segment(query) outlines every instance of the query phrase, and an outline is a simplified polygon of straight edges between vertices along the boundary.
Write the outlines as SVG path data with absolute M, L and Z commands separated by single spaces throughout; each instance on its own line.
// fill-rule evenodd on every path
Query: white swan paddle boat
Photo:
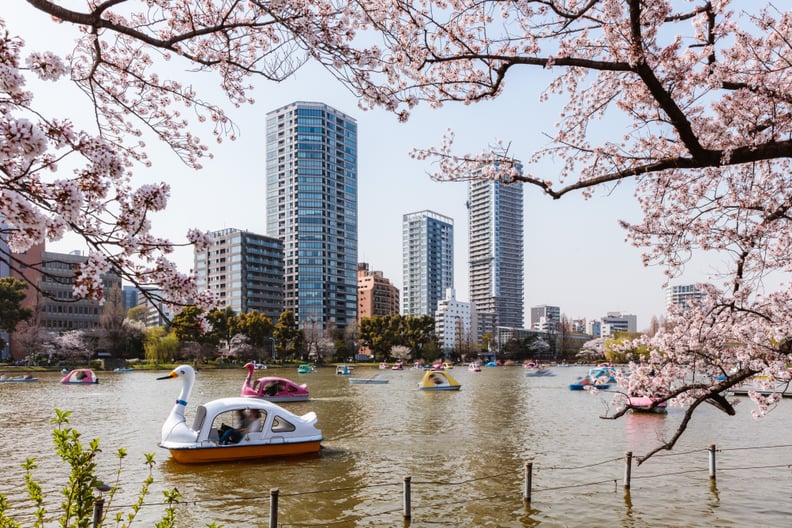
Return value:
M 323 438 L 321 432 L 316 426 L 317 416 L 313 411 L 301 416 L 296 415 L 271 402 L 256 398 L 233 397 L 216 399 L 198 406 L 192 428 L 187 425 L 184 412 L 195 378 L 194 368 L 183 364 L 173 370 L 170 374 L 156 379 L 180 378 L 182 382 L 181 393 L 162 427 L 160 447 L 168 449 L 175 460 L 182 463 L 207 463 L 310 454 L 319 452 Z M 234 442 L 222 442 L 223 434 L 229 427 L 241 431 Z M 239 416 L 251 412 L 258 415 L 252 426 L 239 423 Z

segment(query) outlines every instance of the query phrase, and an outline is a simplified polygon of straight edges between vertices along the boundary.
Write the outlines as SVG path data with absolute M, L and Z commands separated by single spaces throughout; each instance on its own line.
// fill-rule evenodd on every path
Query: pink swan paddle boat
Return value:
M 253 378 L 255 367 L 254 363 L 247 363 L 244 367 L 248 369 L 248 374 L 242 387 L 240 396 L 244 397 L 253 398 L 258 398 L 273 402 L 292 402 L 305 401 L 309 400 L 309 394 L 306 384 L 298 384 L 285 378 L 272 376 L 263 377 L 254 381 Z
M 95 373 L 90 369 L 76 369 L 71 371 L 61 379 L 61 383 L 66 384 L 95 384 L 99 382 L 99 380 Z

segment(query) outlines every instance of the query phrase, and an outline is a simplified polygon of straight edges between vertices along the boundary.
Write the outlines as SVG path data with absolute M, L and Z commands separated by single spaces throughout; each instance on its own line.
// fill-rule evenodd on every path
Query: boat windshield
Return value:
M 206 417 L 206 409 L 204 405 L 198 406 L 194 420 L 193 427 L 192 426 L 193 431 L 200 431 L 203 425 L 204 421 Z

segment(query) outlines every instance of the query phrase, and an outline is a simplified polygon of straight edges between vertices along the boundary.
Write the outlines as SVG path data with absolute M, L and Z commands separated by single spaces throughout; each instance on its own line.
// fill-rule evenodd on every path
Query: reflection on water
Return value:
M 591 395 L 566 389 L 568 384 L 586 371 L 580 367 L 558 368 L 555 377 L 526 378 L 519 367 L 485 369 L 478 373 L 455 368 L 453 374 L 463 385 L 459 392 L 428 392 L 416 390 L 422 373 L 414 370 L 377 372 L 359 367 L 356 376 L 387 376 L 389 384 L 355 385 L 329 368 L 304 376 L 283 368 L 276 373 L 308 385 L 313 399 L 284 405 L 297 414 L 315 410 L 325 438 L 320 454 L 288 459 L 195 466 L 178 465 L 158 445 L 161 425 L 179 391 L 179 380 L 155 380 L 160 373 L 103 373 L 99 386 L 61 386 L 57 373 L 41 375 L 39 384 L 0 384 L 1 411 L 5 442 L 0 443 L 7 474 L 0 488 L 16 505 L 24 498 L 22 461 L 35 455 L 41 468 L 36 474 L 58 510 L 56 491 L 63 485 L 66 467 L 52 452 L 50 419 L 54 408 L 74 410 L 71 421 L 87 440 L 98 436 L 104 451 L 100 462 L 102 475 L 111 482 L 118 465 L 112 453 L 124 446 L 130 455 L 123 465 L 122 489 L 111 508 L 131 505 L 148 470 L 143 463 L 143 453 L 156 452 L 155 487 L 138 519 L 146 526 L 161 515 L 161 490 L 176 488 L 184 497 L 178 513 L 181 526 L 200 526 L 215 521 L 228 527 L 266 525 L 270 490 L 279 488 L 279 521 L 284 524 L 335 524 L 339 526 L 401 526 L 403 478 L 412 476 L 412 526 L 452 527 L 461 526 L 579 526 L 583 512 L 588 526 L 756 525 L 759 511 L 762 525 L 784 525 L 792 508 L 784 491 L 768 484 L 787 474 L 783 468 L 769 468 L 790 452 L 775 449 L 731 451 L 727 448 L 784 444 L 792 405 L 784 405 L 760 423 L 749 418 L 750 404 L 739 406 L 733 418 L 707 407 L 674 451 L 633 466 L 630 493 L 623 490 L 624 453 L 631 450 L 638 457 L 669 437 L 683 412 L 672 408 L 667 415 L 629 414 L 617 421 L 598 418 L 607 412 L 612 394 Z M 186 411 L 189 424 L 197 404 L 214 398 L 237 395 L 247 372 L 241 369 L 200 372 Z M 713 443 L 726 450 L 719 454 L 717 486 L 708 479 L 706 445 Z M 533 460 L 532 504 L 521 501 L 525 461 Z M 751 471 L 728 471 L 729 467 L 752 467 Z

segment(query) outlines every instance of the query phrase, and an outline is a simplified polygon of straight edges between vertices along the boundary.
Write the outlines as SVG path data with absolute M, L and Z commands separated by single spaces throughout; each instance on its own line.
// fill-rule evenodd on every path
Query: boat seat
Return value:
M 209 440 L 215 443 L 219 443 L 220 439 L 219 431 L 217 429 L 213 428 L 210 431 L 209 436 Z

